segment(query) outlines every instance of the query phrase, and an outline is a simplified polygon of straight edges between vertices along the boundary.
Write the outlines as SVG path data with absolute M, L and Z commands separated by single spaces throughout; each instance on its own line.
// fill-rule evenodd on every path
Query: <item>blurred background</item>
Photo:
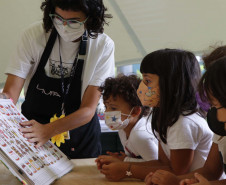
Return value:
M 109 19 L 109 26 L 105 26 L 105 31 L 115 42 L 116 73 L 120 73 L 129 74 L 134 73 L 139 74 L 140 62 L 145 55 L 155 50 L 165 48 L 172 48 L 185 49 L 194 52 L 200 62 L 201 70 L 203 70 L 201 56 L 214 47 L 225 44 L 226 38 L 226 24 L 225 20 L 226 14 L 225 10 L 226 4 L 226 0 L 136 0 L 103 0 L 108 9 L 108 13 L 113 14 L 113 19 Z M 9 61 L 12 54 L 15 50 L 21 34 L 27 26 L 34 22 L 42 19 L 42 14 L 40 7 L 42 0 L 0 0 L 0 23 L 1 27 L 0 32 L 1 37 L 0 48 L 0 60 L 1 64 L 0 71 L 0 90 L 4 85 L 6 78 L 4 71 Z

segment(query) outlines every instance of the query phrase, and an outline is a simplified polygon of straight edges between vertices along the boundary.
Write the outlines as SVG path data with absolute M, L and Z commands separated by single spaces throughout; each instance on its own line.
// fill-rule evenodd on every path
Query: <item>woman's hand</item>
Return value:
M 52 133 L 53 131 L 50 125 L 51 124 L 41 124 L 34 120 L 29 120 L 31 121 L 26 121 L 19 124 L 24 128 L 20 128 L 20 130 L 23 134 L 24 137 L 28 139 L 29 142 L 37 144 L 36 145 L 36 147 L 39 147 L 43 145 L 52 137 Z
M 128 176 L 126 176 L 126 172 L 128 169 L 128 165 L 129 165 L 128 163 L 120 162 L 113 162 L 115 163 L 105 164 L 103 165 L 101 170 L 100 170 L 102 174 L 104 174 L 107 179 L 113 181 L 119 181 L 124 178 Z

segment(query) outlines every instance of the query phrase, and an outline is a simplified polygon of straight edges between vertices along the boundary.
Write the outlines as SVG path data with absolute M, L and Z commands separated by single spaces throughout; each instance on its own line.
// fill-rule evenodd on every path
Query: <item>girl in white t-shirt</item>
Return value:
M 202 116 L 201 112 L 198 108 L 195 96 L 196 92 L 196 88 L 201 75 L 199 65 L 193 53 L 184 50 L 168 49 L 163 49 L 151 53 L 146 56 L 141 63 L 140 69 L 143 76 L 143 80 L 138 88 L 137 93 L 143 105 L 146 106 L 153 107 L 151 114 L 151 120 L 152 128 L 159 141 L 159 155 L 157 160 L 140 163 L 129 163 L 125 164 L 115 163 L 110 163 L 106 160 L 102 158 L 102 163 L 103 163 L 101 172 L 106 175 L 107 178 L 113 180 L 118 180 L 130 176 L 135 178 L 144 179 L 148 173 L 161 169 L 173 172 L 175 174 L 182 174 L 201 167 L 204 163 L 208 155 L 211 144 L 212 134 L 205 120 Z M 119 166 L 124 170 L 118 170 Z
M 108 127 L 113 130 L 118 130 L 118 133 L 125 152 L 124 154 L 123 152 L 117 153 L 107 152 L 108 156 L 101 156 L 98 158 L 105 157 L 112 161 L 130 161 L 139 162 L 152 160 L 156 160 L 158 156 L 158 144 L 157 140 L 153 134 L 151 129 L 149 128 L 150 124 L 147 125 L 147 117 L 145 117 L 150 112 L 149 107 L 143 107 L 138 97 L 137 96 L 136 91 L 141 81 L 136 75 L 125 76 L 120 74 L 117 78 L 107 78 L 103 84 L 99 88 L 102 93 L 104 102 L 106 108 L 105 115 L 105 122 Z M 96 160 L 98 168 L 101 168 L 99 161 L 99 159 Z
M 221 185 L 226 184 L 226 179 L 222 180 L 218 180 L 222 174 L 223 170 L 226 172 L 226 117 L 226 85 L 225 81 L 226 77 L 226 57 L 224 57 L 212 62 L 212 63 L 204 74 L 199 84 L 199 92 L 203 100 L 208 100 L 212 106 L 209 110 L 207 116 L 207 121 L 210 128 L 214 133 L 213 142 L 210 152 L 206 161 L 203 167 L 188 174 L 183 176 L 178 177 L 168 172 L 159 170 L 154 174 L 146 178 L 146 183 L 149 185 L 155 184 L 164 185 L 187 185 L 191 184 L 200 185 Z M 180 183 L 181 178 L 186 180 L 182 180 Z M 225 176 L 222 177 L 225 178 Z

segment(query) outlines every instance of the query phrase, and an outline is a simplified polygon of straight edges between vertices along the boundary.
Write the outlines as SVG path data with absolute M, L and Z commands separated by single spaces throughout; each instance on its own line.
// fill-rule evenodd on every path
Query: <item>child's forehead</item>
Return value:
M 115 102 L 120 100 L 121 99 L 117 94 L 116 96 L 110 95 L 109 97 L 105 99 L 105 102 L 110 103 Z
M 126 101 L 122 96 L 119 95 L 115 96 L 110 95 L 112 96 L 110 96 L 106 99 L 104 101 L 105 104 L 108 104 L 106 103 L 111 104 L 120 104 L 118 105 L 126 104 L 130 104 L 127 102 Z
M 147 73 L 142 73 L 143 78 L 148 78 L 157 79 L 155 80 L 159 79 L 159 76 L 157 74 Z

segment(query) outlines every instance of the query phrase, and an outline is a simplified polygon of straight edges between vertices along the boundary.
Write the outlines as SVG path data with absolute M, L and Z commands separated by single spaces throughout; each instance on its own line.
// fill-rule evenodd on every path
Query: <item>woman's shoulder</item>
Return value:
M 43 22 L 42 21 L 38 21 L 34 23 L 33 23 L 26 28 L 24 30 L 22 37 L 25 37 L 30 40 L 36 40 L 41 41 L 39 40 L 45 39 L 46 41 L 46 37 L 48 37 L 50 33 L 46 33 L 43 26 Z
M 109 46 L 114 46 L 114 42 L 107 34 L 103 33 L 99 34 L 98 34 L 97 38 L 90 38 L 91 45 L 92 44 L 100 45 L 104 46 L 108 45 Z

